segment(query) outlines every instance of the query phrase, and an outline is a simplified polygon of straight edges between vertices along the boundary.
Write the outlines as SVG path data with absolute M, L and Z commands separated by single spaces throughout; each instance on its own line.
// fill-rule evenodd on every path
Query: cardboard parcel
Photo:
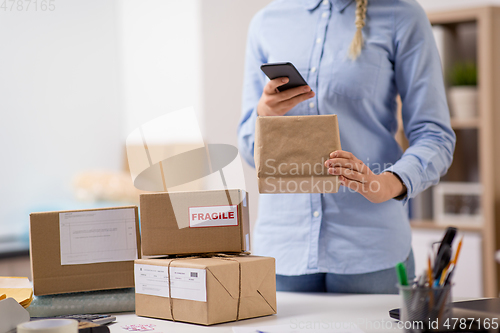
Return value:
M 324 164 L 329 158 L 330 153 L 341 148 L 338 121 L 336 115 L 310 115 L 308 116 L 280 116 L 258 117 L 256 122 L 255 139 L 255 151 L 254 156 L 260 193 L 337 193 L 339 187 L 338 176 L 329 175 Z
M 125 288 L 134 287 L 134 260 L 140 258 L 140 238 L 137 206 L 67 211 L 34 213 L 30 214 L 30 253 L 34 294 L 38 296 L 42 295 Z
M 195 191 L 144 194 L 140 195 L 141 219 L 142 254 L 148 256 L 190 254 L 230 252 L 235 253 L 249 251 L 250 238 L 248 199 L 247 192 L 237 189 L 227 190 Z
M 143 259 L 135 261 L 136 305 L 136 314 L 141 316 L 208 325 L 274 314 L 276 309 L 275 258 L 246 255 L 221 256 L 201 258 L 154 259 Z

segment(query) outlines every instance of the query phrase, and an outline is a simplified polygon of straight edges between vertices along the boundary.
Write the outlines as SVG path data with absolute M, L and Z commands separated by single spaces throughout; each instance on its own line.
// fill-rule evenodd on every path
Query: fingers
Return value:
M 362 161 L 356 159 L 356 160 L 351 159 L 339 158 L 332 158 L 334 159 L 330 159 L 325 162 L 325 167 L 330 168 L 328 169 L 340 167 L 350 169 L 360 173 L 366 174 L 370 174 L 369 169 Z
M 330 159 L 325 162 L 325 167 L 329 168 L 338 167 L 343 167 L 351 169 L 364 174 L 370 174 L 371 172 L 369 168 L 360 160 L 350 152 L 339 150 L 330 153 Z
M 309 86 L 303 86 L 294 88 L 281 92 L 271 95 L 267 95 L 265 99 L 266 103 L 270 107 L 278 106 L 278 108 L 285 109 L 290 109 L 299 103 L 315 96 L 315 93 L 311 90 Z
M 257 108 L 257 111 L 260 116 L 280 116 L 285 114 L 298 104 L 306 100 L 315 96 L 315 94 L 310 87 L 306 85 L 286 90 L 282 92 L 277 91 L 277 88 L 285 84 L 289 81 L 286 77 L 270 80 L 265 87 Z
M 367 175 L 365 175 L 359 172 L 353 170 L 353 169 L 341 167 L 335 167 L 333 168 L 329 168 L 328 171 L 329 174 L 341 176 L 349 180 L 352 180 L 362 184 L 366 183 L 368 179 L 367 180 Z
M 343 176 L 339 176 L 339 179 L 340 185 L 344 186 L 354 191 L 362 194 L 366 192 L 364 188 L 365 187 L 364 184 L 361 183 L 354 180 L 349 179 Z
M 268 94 L 264 93 L 261 99 L 266 108 L 270 110 L 272 114 L 276 115 L 280 115 L 284 114 L 298 104 L 302 102 L 315 96 L 315 93 L 311 90 L 309 86 L 303 86 L 285 90 L 287 91 L 272 94 Z
M 341 150 L 336 150 L 338 151 L 335 151 L 330 154 L 330 158 L 339 158 L 350 159 L 359 161 L 359 159 L 357 159 L 355 155 L 350 152 L 345 151 Z
M 382 184 L 376 180 L 364 183 L 361 183 L 357 181 L 347 178 L 343 176 L 339 176 L 339 181 L 340 185 L 348 188 L 352 191 L 359 193 L 371 202 L 375 203 L 379 203 L 388 200 L 387 198 L 384 198 L 382 187 Z
M 307 85 L 303 86 L 301 86 L 289 89 L 279 93 L 275 95 L 276 99 L 280 102 L 289 100 L 297 96 L 311 92 L 311 88 Z M 311 96 L 312 97 L 315 95 Z
M 277 78 L 269 81 L 265 86 L 264 89 L 264 93 L 271 95 L 272 94 L 276 94 L 276 88 L 278 88 L 280 86 L 284 85 L 289 82 L 289 79 L 286 77 L 280 77 L 282 78 Z
M 285 84 L 288 83 L 288 78 L 284 77 L 285 78 L 280 78 L 274 79 L 269 81 L 264 88 L 264 92 L 269 95 L 274 95 L 276 102 L 279 102 L 291 99 L 292 98 L 301 94 L 307 93 L 311 91 L 311 88 L 307 85 L 297 87 L 285 90 L 285 91 L 280 92 L 276 89 Z
M 283 109 L 287 109 L 288 110 L 292 108 L 296 105 L 302 102 L 315 96 L 315 94 L 312 90 L 307 93 L 303 93 L 299 95 L 287 100 L 280 103 L 280 105 Z

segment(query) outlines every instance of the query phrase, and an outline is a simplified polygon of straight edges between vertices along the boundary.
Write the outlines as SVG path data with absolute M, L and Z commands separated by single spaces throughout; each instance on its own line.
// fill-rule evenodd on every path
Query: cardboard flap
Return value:
M 245 277 L 242 290 L 242 297 L 240 303 L 240 309 L 239 318 L 242 319 L 276 313 L 276 299 L 275 264 L 274 258 L 263 258 L 253 257 L 260 260 L 250 260 L 242 265 L 243 276 Z
M 207 273 L 211 274 L 216 281 L 221 285 L 232 298 L 237 300 L 239 296 L 239 281 L 238 277 L 239 275 L 239 271 L 238 262 L 233 260 L 223 259 L 221 257 L 220 261 L 225 264 L 221 265 L 215 265 L 207 268 Z
M 276 276 L 274 268 L 269 270 L 267 276 L 263 279 L 261 284 L 257 290 L 258 294 L 262 297 L 275 313 L 277 312 L 276 293 Z
M 265 257 L 256 257 L 250 256 L 247 258 L 241 258 L 241 264 L 242 275 L 245 281 L 242 285 L 241 297 L 255 296 L 259 288 L 262 288 L 263 283 L 265 283 L 267 277 L 268 279 L 269 274 L 275 274 L 275 262 L 274 258 Z
M 209 324 L 212 324 L 236 320 L 237 316 L 238 294 L 238 285 L 227 284 L 227 280 L 238 280 L 238 270 L 236 262 L 232 262 L 230 265 L 220 266 L 215 269 L 217 273 L 210 272 L 207 268 L 207 299 L 208 303 L 207 318 Z

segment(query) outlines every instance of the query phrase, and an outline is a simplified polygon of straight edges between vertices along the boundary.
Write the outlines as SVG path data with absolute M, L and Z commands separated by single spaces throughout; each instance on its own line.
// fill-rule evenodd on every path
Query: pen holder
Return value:
M 443 330 L 444 325 L 449 323 L 449 319 L 452 315 L 451 292 L 452 284 L 438 287 L 398 286 L 402 301 L 400 316 L 401 325 L 404 326 L 405 332 L 417 333 L 439 331 Z

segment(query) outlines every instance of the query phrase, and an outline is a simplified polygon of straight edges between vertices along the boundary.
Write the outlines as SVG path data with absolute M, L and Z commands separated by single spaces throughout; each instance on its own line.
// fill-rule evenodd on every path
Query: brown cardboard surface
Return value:
M 186 267 L 202 269 L 206 269 L 207 302 L 196 301 L 173 298 L 172 303 L 173 307 L 171 311 L 169 298 L 136 293 L 136 314 L 140 316 L 172 320 L 172 312 L 175 320 L 192 323 L 208 325 L 231 321 L 275 314 L 276 308 L 275 259 L 270 257 L 263 257 L 243 255 L 226 258 L 190 258 L 168 259 L 147 259 L 135 260 L 136 264 L 168 266 L 171 261 L 171 267 Z
M 254 159 L 256 168 L 260 193 L 337 193 L 339 188 L 338 177 L 328 174 L 328 169 L 324 166 L 324 162 L 329 159 L 330 153 L 341 148 L 337 115 L 312 115 L 310 116 L 284 116 L 258 117 L 256 122 Z
M 219 252 L 243 252 L 249 250 L 249 223 L 248 196 L 246 192 L 241 190 L 231 189 L 230 190 L 208 191 L 178 192 L 146 194 L 140 195 L 141 220 L 142 254 L 148 256 L 179 254 L 193 254 Z M 194 228 L 189 227 L 189 207 L 228 205 L 228 201 L 233 205 L 237 204 L 239 222 L 237 226 L 225 226 Z M 177 205 L 174 212 L 173 204 Z
M 134 261 L 113 262 L 73 265 L 61 265 L 59 222 L 59 213 L 66 212 L 95 211 L 113 209 L 134 208 L 136 219 L 136 231 L 138 255 L 140 259 L 140 238 L 137 206 L 127 206 L 123 207 L 81 210 L 35 213 L 30 214 L 30 255 L 34 293 L 39 296 L 53 294 L 134 287 Z

